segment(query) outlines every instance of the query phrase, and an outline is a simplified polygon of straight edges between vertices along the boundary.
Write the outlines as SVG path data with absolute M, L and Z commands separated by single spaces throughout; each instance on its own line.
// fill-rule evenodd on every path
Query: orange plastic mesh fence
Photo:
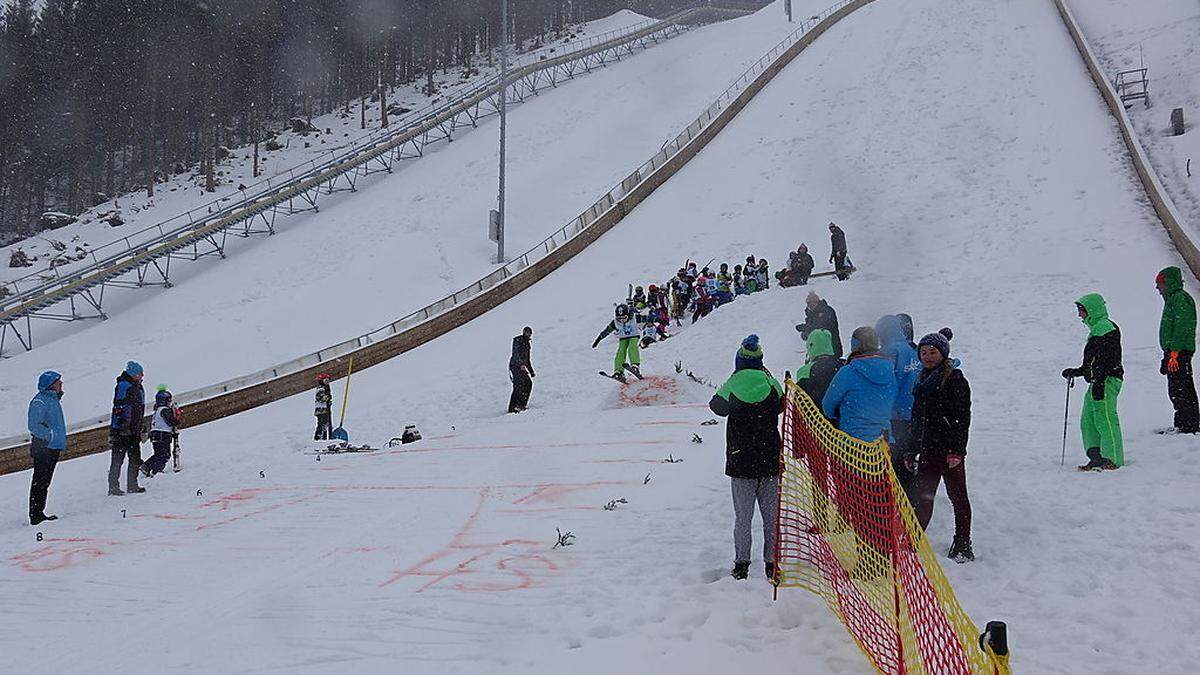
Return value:
M 881 673 L 988 674 L 1008 671 L 978 647 L 979 631 L 961 608 L 892 469 L 887 441 L 862 442 L 834 428 L 802 389 L 788 381 L 785 413 L 776 554 L 779 587 L 801 587 L 820 595 L 839 618 L 875 668 Z

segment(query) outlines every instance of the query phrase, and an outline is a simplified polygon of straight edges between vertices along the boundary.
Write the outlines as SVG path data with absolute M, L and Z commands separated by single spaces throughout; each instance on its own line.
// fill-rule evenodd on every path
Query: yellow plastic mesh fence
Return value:
M 804 391 L 788 381 L 783 433 L 782 471 L 777 522 L 777 586 L 804 588 L 823 597 L 876 669 L 882 673 L 951 675 L 963 673 L 994 675 L 1007 672 L 1007 664 L 983 651 L 978 644 L 979 631 L 959 604 L 892 469 L 886 440 L 864 443 L 834 428 Z

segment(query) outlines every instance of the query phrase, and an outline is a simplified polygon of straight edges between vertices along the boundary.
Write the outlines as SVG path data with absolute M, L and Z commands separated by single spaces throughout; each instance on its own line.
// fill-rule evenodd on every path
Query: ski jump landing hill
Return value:
M 427 438 L 416 446 L 359 456 L 308 457 L 312 398 L 297 395 L 184 432 L 186 470 L 154 479 L 146 496 L 105 498 L 103 456 L 60 464 L 49 500 L 62 519 L 35 529 L 20 521 L 27 475 L 0 476 L 0 494 L 11 508 L 0 522 L 6 610 L 0 617 L 0 644 L 16 669 L 318 673 L 351 668 L 358 672 L 518 673 L 544 672 L 866 673 L 870 668 L 818 599 L 787 592 L 773 605 L 757 557 L 748 583 L 728 581 L 730 510 L 720 433 L 701 425 L 712 389 L 673 375 L 675 360 L 713 382 L 728 374 L 740 339 L 758 333 L 776 374 L 804 362 L 795 331 L 806 289 L 775 289 L 739 300 L 645 353 L 643 370 L 657 380 L 623 389 L 596 376 L 612 355 L 586 349 L 628 284 L 660 281 L 685 257 L 734 261 L 750 253 L 777 258 L 803 240 L 816 248 L 831 218 L 846 227 L 858 273 L 848 283 L 816 282 L 846 327 L 870 325 L 883 313 L 908 311 L 923 334 L 947 324 L 975 396 L 968 458 L 977 562 L 945 569 L 968 615 L 1009 622 L 1016 673 L 1192 673 L 1197 651 L 1186 627 L 1200 622 L 1200 569 L 1195 564 L 1197 466 L 1193 439 L 1156 435 L 1171 417 L 1158 365 L 1156 271 L 1182 261 L 1147 196 L 1120 132 L 1051 0 L 878 0 L 853 12 L 772 81 L 699 153 L 606 233 L 545 278 L 465 325 L 355 376 L 348 426 L 356 439 L 381 445 L 406 422 L 418 422 Z M 1086 333 L 1074 313 L 1075 298 L 1102 291 L 1123 334 L 1126 375 L 1120 406 L 1129 465 L 1117 472 L 1083 474 L 1059 466 L 1065 366 L 1077 365 Z M 506 416 L 508 339 L 524 325 L 536 326 L 534 407 L 520 416 Z M 98 618 L 110 624 L 176 632 L 131 665 L 129 644 L 95 628 Z M 927 535 L 939 554 L 953 530 L 947 502 L 940 498 Z M 6 395 L 24 406 L 36 367 L 13 360 L 23 370 Z M 51 626 L 64 638 L 45 651 L 30 626 Z M 88 395 L 103 402 L 111 390 L 111 362 Z M 1083 457 L 1076 433 L 1070 433 L 1068 456 Z M 742 39 L 754 16 L 729 25 Z M 576 537 L 555 548 L 556 528 Z M 690 44 L 688 58 L 703 59 L 709 51 Z
M 800 21 L 799 26 L 737 77 L 704 111 L 658 151 L 590 207 L 529 250 L 474 283 L 371 332 L 284 363 L 200 389 L 180 393 L 175 397 L 182 405 L 187 427 L 203 424 L 311 389 L 317 373 L 325 371 L 341 375 L 347 372 L 352 358 L 355 371 L 367 368 L 410 350 L 472 320 L 531 286 L 600 237 L 699 152 L 784 66 L 842 17 L 868 2 L 845 0 Z M 122 262 L 100 264 L 97 284 L 147 262 L 145 256 L 167 255 L 178 246 L 190 246 L 198 238 L 210 237 L 212 232 L 254 215 L 258 202 L 250 199 L 235 208 L 225 221 L 215 221 L 197 229 L 190 224 L 148 252 L 143 249 L 122 253 Z M 352 151 L 353 159 L 345 160 L 323 173 L 305 179 L 314 186 L 333 180 L 379 156 L 429 134 L 429 130 L 482 105 L 486 93 L 495 94 L 495 84 L 481 93 L 473 94 L 430 121 L 381 143 L 385 150 Z M 105 417 L 73 424 L 66 459 L 106 451 L 108 442 Z M 0 474 L 30 468 L 26 435 L 0 441 Z M 638 41 L 657 32 L 678 30 L 679 21 L 705 15 L 690 10 L 632 33 Z M 55 293 L 84 292 L 86 284 L 75 278 L 86 271 L 73 274 Z M 286 191 L 298 189 L 299 183 L 271 197 L 277 206 L 291 198 Z M 550 66 L 539 65 L 528 73 L 519 70 L 513 81 L 531 77 Z M 732 14 L 740 10 L 710 10 Z M 583 50 L 585 55 L 600 47 Z

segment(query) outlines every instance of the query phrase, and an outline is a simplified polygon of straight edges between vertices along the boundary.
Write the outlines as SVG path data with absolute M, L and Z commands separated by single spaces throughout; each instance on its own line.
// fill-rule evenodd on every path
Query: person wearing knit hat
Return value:
M 1195 387 L 1192 368 L 1192 358 L 1195 352 L 1197 315 L 1194 299 L 1184 288 L 1181 268 L 1174 266 L 1162 269 L 1156 278 L 1156 286 L 1164 302 L 1159 329 L 1160 346 L 1164 352 L 1159 372 L 1167 377 L 1168 393 L 1174 409 L 1174 429 L 1180 433 L 1197 433 L 1200 429 L 1200 408 Z
M 837 314 L 831 306 L 814 292 L 809 292 L 806 299 L 805 322 L 794 326 L 801 335 L 802 339 L 807 339 L 810 332 L 819 329 L 824 329 L 830 332 L 834 349 L 834 353 L 839 359 L 843 357 L 843 347 L 840 337 Z
M 144 373 L 142 366 L 135 361 L 129 361 L 118 378 L 115 387 L 109 433 L 110 437 L 111 462 L 108 477 L 108 494 L 118 496 L 127 493 L 142 493 L 146 490 L 138 486 L 138 473 L 141 463 L 141 453 L 140 446 L 145 414 L 145 399 L 142 384 Z M 127 456 L 128 460 L 126 475 L 126 492 L 119 488 L 119 473 Z
M 852 349 L 847 362 L 835 375 L 821 403 L 824 414 L 842 431 L 855 438 L 868 442 L 873 442 L 890 431 L 890 423 L 897 393 L 897 384 L 892 364 L 879 350 L 879 339 L 874 329 L 863 325 L 853 332 L 851 343 Z
M 971 539 L 971 507 L 967 491 L 965 458 L 971 417 L 971 395 L 968 380 L 949 358 L 952 333 L 948 327 L 927 335 L 919 341 L 919 356 L 923 367 L 914 389 L 910 447 L 904 458 L 904 463 L 914 476 L 905 488 L 922 528 L 926 528 L 932 516 L 938 486 L 943 480 L 954 511 L 955 527 L 953 542 L 947 555 L 959 563 L 974 560 Z
M 778 421 L 784 405 L 784 389 L 763 365 L 763 352 L 758 336 L 751 334 L 743 340 L 735 356 L 735 371 L 710 400 L 709 407 L 715 415 L 728 418 L 726 426 L 726 455 L 725 474 L 730 477 L 735 519 L 734 528 L 735 561 L 731 574 L 735 579 L 746 579 L 750 565 L 753 513 L 757 503 L 763 523 L 763 557 L 765 574 L 770 579 L 775 579 L 775 526 L 779 484 L 779 455 L 782 444 Z

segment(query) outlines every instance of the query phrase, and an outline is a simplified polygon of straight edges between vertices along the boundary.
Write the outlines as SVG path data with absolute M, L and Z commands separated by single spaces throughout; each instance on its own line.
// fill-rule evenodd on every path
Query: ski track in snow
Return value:
M 1158 366 L 1156 271 L 1179 260 L 1137 186 L 1115 130 L 1050 3 L 1039 0 L 880 1 L 847 18 L 783 72 L 702 154 L 588 251 L 533 288 L 461 329 L 355 377 L 347 424 L 355 440 L 379 445 L 415 421 L 427 440 L 395 451 L 320 458 L 302 454 L 312 425 L 310 393 L 184 433 L 185 472 L 151 479 L 145 496 L 104 498 L 105 456 L 60 464 L 49 503 L 64 519 L 31 529 L 14 512 L 0 520 L 0 588 L 9 611 L 0 614 L 0 646 L 14 664 L 64 672 L 112 668 L 218 672 L 528 672 L 867 673 L 870 669 L 842 627 L 814 595 L 786 589 L 774 604 L 756 557 L 748 583 L 729 580 L 731 512 L 723 464 L 723 427 L 701 427 L 711 389 L 674 375 L 675 360 L 715 383 L 728 375 L 741 337 L 758 332 L 772 371 L 793 370 L 804 361 L 796 331 L 807 289 L 776 289 L 738 301 L 644 352 L 643 371 L 661 379 L 632 385 L 638 407 L 594 371 L 611 367 L 612 341 L 587 349 L 629 284 L 663 281 L 684 257 L 736 261 L 751 253 L 777 263 L 802 240 L 821 254 L 830 218 L 844 226 L 859 274 L 844 285 L 821 279 L 811 286 L 839 310 L 843 335 L 889 311 L 913 314 L 919 335 L 948 324 L 975 397 L 969 460 L 977 563 L 943 566 L 974 622 L 1008 621 L 1017 673 L 1189 673 L 1198 653 L 1185 628 L 1200 619 L 1200 569 L 1194 564 L 1196 439 L 1156 436 L 1171 416 Z M 1120 406 L 1129 465 L 1116 473 L 1082 474 L 1059 466 L 1065 366 L 1077 365 L 1085 336 L 1071 303 L 1090 290 L 1104 293 L 1124 339 L 1126 378 Z M 527 324 L 535 328 L 533 408 L 519 416 L 499 416 L 508 395 L 509 338 Z M 939 552 L 950 545 L 952 518 L 943 492 L 929 530 Z M 1077 424 L 1082 387 L 1072 397 L 1067 462 L 1081 462 Z M 9 504 L 22 505 L 29 476 L 0 477 Z M 139 651 L 112 637 L 113 626 L 160 642 Z M 573 546 L 554 549 L 555 527 L 576 534 Z M 30 649 L 48 634 L 62 636 L 51 652 Z

